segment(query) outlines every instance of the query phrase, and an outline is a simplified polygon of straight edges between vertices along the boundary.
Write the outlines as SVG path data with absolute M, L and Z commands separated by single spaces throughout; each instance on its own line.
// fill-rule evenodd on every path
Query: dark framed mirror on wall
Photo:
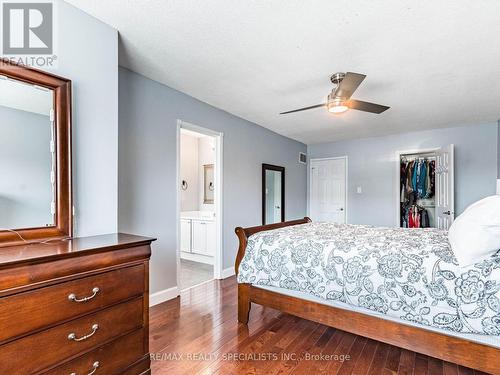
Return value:
M 267 164 L 262 164 L 262 221 L 263 225 L 281 222 L 285 222 L 285 167 Z
M 71 148 L 71 81 L 53 74 L 15 64 L 8 60 L 0 59 L 0 146 L 1 152 L 0 165 L 0 247 L 40 241 L 50 239 L 71 237 L 73 228 L 72 217 Z

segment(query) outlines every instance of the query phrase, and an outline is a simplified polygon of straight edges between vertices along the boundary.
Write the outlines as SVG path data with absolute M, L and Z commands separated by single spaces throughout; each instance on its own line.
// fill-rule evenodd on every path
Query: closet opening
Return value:
M 400 202 L 400 227 L 411 228 L 424 228 L 435 227 L 436 220 L 435 189 L 436 182 L 435 181 L 436 155 L 434 151 L 430 153 L 404 154 L 400 156 L 401 169 L 400 176 L 401 199 Z
M 221 244 L 221 204 L 222 196 L 221 192 L 222 172 L 222 134 L 184 122 L 178 121 L 178 156 L 177 179 L 178 183 L 177 208 L 177 282 L 179 291 L 185 290 L 217 278 L 221 278 L 221 261 L 222 257 Z
M 407 228 L 430 228 L 449 229 L 454 219 L 454 149 L 453 145 L 440 148 L 423 150 L 400 151 L 396 153 L 397 167 L 397 178 L 396 182 L 397 190 L 397 226 Z

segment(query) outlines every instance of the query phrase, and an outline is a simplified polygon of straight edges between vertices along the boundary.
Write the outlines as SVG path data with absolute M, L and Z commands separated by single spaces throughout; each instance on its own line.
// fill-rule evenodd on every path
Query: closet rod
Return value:
M 436 153 L 424 153 L 420 154 L 401 154 L 400 157 L 403 158 L 415 158 L 432 157 L 436 157 Z

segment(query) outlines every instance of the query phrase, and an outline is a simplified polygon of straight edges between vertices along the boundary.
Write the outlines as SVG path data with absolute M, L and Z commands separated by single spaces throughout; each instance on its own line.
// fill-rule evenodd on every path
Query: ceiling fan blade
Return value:
M 315 105 L 298 109 L 293 110 L 280 113 L 280 115 L 285 114 L 296 112 L 312 109 L 326 106 L 326 104 L 317 104 L 319 105 Z
M 356 100 L 350 100 L 347 102 L 349 108 L 362 111 L 379 114 L 385 111 L 390 108 L 390 107 L 373 103 Z
M 365 79 L 366 75 L 351 72 L 347 72 L 345 76 L 337 87 L 335 92 L 335 96 L 340 97 L 345 99 L 349 99 L 364 79 Z

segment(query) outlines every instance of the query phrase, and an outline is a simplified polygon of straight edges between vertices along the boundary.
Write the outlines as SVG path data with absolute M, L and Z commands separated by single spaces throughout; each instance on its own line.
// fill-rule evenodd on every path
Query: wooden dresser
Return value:
M 124 234 L 114 234 L 61 241 L 54 240 L 41 244 L 20 245 L 0 248 L 0 374 L 56 374 L 73 375 L 150 374 L 150 364 L 148 341 L 148 264 L 151 253 L 150 244 L 154 239 Z

